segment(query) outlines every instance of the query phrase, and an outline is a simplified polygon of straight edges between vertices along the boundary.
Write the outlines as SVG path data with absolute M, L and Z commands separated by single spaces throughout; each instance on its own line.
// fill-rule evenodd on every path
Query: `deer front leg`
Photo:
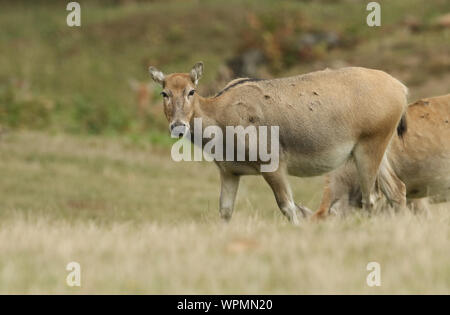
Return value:
M 280 168 L 276 172 L 266 173 L 262 173 L 263 177 L 272 189 L 274 193 L 278 206 L 281 211 L 294 225 L 298 225 L 299 223 L 297 212 L 300 212 L 303 217 L 305 217 L 312 213 L 309 209 L 303 206 L 296 205 L 293 199 L 291 190 L 288 182 L 286 172 Z
M 219 208 L 221 218 L 228 222 L 231 219 L 234 207 L 237 192 L 239 184 L 240 176 L 224 171 L 221 171 L 221 182 L 220 205 L 220 210 Z

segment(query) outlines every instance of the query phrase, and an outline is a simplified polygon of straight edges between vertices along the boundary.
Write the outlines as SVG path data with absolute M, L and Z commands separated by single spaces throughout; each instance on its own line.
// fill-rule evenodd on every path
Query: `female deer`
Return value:
M 370 208 L 370 195 L 385 151 L 407 106 L 407 89 L 402 83 L 384 72 L 375 70 L 355 67 L 320 71 L 292 77 L 268 80 L 238 79 L 231 82 L 214 97 L 204 98 L 195 91 L 203 70 L 203 63 L 197 63 L 189 73 L 176 73 L 165 75 L 154 67 L 148 68 L 152 79 L 163 87 L 164 111 L 171 129 L 178 127 L 195 134 L 191 127 L 195 118 L 202 118 L 203 128 L 214 125 L 225 131 L 226 126 L 279 126 L 279 168 L 272 172 L 260 172 L 261 161 L 215 161 L 219 168 L 221 177 L 220 213 L 223 219 L 230 220 L 241 175 L 261 174 L 273 190 L 278 205 L 283 214 L 294 224 L 299 224 L 297 210 L 304 216 L 310 212 L 307 208 L 295 204 L 287 178 L 288 174 L 301 177 L 321 175 L 337 168 L 350 159 L 355 159 L 361 186 L 364 206 Z M 405 202 L 404 189 L 400 189 L 392 192 L 401 207 Z

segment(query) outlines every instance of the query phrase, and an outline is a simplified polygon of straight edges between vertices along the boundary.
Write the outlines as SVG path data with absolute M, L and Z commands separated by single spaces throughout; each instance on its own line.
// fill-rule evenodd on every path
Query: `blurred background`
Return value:
M 167 133 L 167 124 L 162 113 L 159 87 L 150 82 L 147 70 L 149 65 L 154 65 L 166 72 L 187 72 L 199 59 L 205 63 L 204 77 L 201 81 L 200 91 L 204 96 L 214 94 L 230 80 L 240 76 L 265 78 L 295 75 L 329 67 L 336 68 L 351 65 L 381 69 L 400 79 L 411 89 L 411 99 L 448 93 L 450 84 L 450 0 L 410 0 L 380 1 L 382 27 L 368 27 L 366 23 L 368 1 L 348 0 L 273 1 L 201 0 L 115 0 L 81 1 L 81 27 L 69 27 L 66 23 L 68 1 L 1 1 L 0 22 L 0 129 L 39 129 L 58 133 L 124 135 L 134 138 L 144 137 L 154 143 L 171 143 Z

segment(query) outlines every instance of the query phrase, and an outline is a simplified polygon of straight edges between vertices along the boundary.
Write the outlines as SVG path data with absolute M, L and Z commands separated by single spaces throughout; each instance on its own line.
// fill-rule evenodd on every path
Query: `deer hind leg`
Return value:
M 262 175 L 273 191 L 279 208 L 281 211 L 288 219 L 291 222 L 295 225 L 299 225 L 298 213 L 304 217 L 309 216 L 312 212 L 307 208 L 303 206 L 295 204 L 292 195 L 291 189 L 287 179 L 286 171 L 280 166 L 277 171 L 273 172 L 268 172 L 262 173 Z
M 367 138 L 357 144 L 353 151 L 353 155 L 357 168 L 360 185 L 361 189 L 363 209 L 369 210 L 373 208 L 374 202 L 374 186 L 381 163 L 393 132 L 384 137 Z M 405 191 L 400 189 L 399 191 L 395 191 L 391 192 L 396 196 L 391 196 L 392 200 L 397 200 L 399 205 L 406 205 L 406 200 Z M 402 183 L 396 176 L 391 178 L 395 182 L 399 181 L 396 186 L 401 187 Z
M 221 185 L 220 202 L 220 206 L 219 210 L 221 218 L 228 222 L 231 219 L 233 211 L 240 179 L 240 176 L 235 175 L 229 172 L 221 171 Z
M 397 209 L 405 208 L 406 204 L 406 186 L 397 176 L 389 162 L 385 154 L 381 163 L 379 173 L 377 179 L 379 187 L 387 199 L 390 205 Z

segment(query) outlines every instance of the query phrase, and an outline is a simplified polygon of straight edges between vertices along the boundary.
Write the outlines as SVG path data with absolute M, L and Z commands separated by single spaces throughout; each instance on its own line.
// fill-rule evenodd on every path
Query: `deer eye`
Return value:
M 168 94 L 166 92 L 162 91 L 161 94 L 163 97 L 163 98 L 167 98 L 168 96 Z
M 191 90 L 188 94 L 188 96 L 190 96 L 194 95 L 195 91 L 196 90 Z

